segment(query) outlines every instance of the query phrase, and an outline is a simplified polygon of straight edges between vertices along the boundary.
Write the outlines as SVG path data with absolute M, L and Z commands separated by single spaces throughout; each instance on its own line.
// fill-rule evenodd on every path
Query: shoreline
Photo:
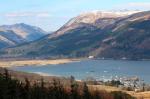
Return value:
M 18 67 L 26 66 L 30 66 L 32 65 L 37 66 L 42 65 L 40 66 L 49 65 L 54 65 L 65 64 L 73 62 L 79 62 L 83 60 L 112 60 L 127 61 L 150 61 L 150 60 L 134 60 L 120 59 L 107 59 L 93 58 L 92 59 L 88 58 L 69 58 L 71 59 L 67 58 L 63 58 L 65 59 L 19 59 L 13 60 L 9 59 L 11 60 L 7 59 L 9 60 L 5 59 L 7 60 L 3 59 L 0 59 L 0 67 L 7 68 L 12 67 L 16 67 L 20 66 Z
M 68 63 L 81 61 L 83 59 L 47 59 L 39 60 L 41 59 L 36 59 L 34 60 L 14 60 L 16 61 L 12 60 L 14 61 L 10 60 L 6 60 L 8 61 L 2 60 L 0 60 L 0 67 L 6 68 L 20 66 L 27 66 L 36 65 L 34 66 L 43 65 L 41 66 L 48 65 L 53 65 L 64 64 Z

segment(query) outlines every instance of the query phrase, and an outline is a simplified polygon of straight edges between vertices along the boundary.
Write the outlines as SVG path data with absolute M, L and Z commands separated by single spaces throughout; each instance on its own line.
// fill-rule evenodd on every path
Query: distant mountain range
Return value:
M 0 26 L 0 49 L 2 48 L 11 47 L 16 45 L 21 44 L 28 42 L 33 41 L 38 39 L 46 34 L 46 32 L 41 29 L 37 27 L 28 25 L 23 23 L 19 23 L 21 24 L 8 25 L 4 25 Z
M 105 58 L 122 59 L 120 58 L 127 59 L 150 59 L 150 11 L 140 12 L 131 11 L 129 12 L 105 12 L 97 11 L 95 12 L 85 13 L 78 16 L 72 19 L 58 30 L 55 32 L 46 36 L 42 37 L 41 39 L 22 45 L 11 48 L 9 48 L 0 51 L 1 55 L 1 56 L 6 57 L 41 57 L 50 57 L 54 58 L 67 57 L 84 57 L 93 56 L 99 58 Z

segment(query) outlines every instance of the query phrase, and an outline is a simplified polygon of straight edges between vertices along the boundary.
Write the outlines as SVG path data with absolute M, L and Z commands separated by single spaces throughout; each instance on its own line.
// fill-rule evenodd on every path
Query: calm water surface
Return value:
M 128 77 L 137 76 L 144 80 L 145 81 L 149 83 L 150 83 L 150 61 L 131 61 L 113 60 L 84 60 L 80 62 L 75 62 L 64 64 L 54 65 L 38 66 L 33 66 L 15 67 L 11 68 L 11 69 L 19 71 L 29 72 L 34 73 L 41 73 L 58 76 L 63 76 L 68 77 L 71 75 L 75 76 L 75 78 L 80 79 L 84 79 L 88 77 L 93 77 L 96 79 L 109 79 L 112 77 L 118 76 L 121 77 L 125 76 Z

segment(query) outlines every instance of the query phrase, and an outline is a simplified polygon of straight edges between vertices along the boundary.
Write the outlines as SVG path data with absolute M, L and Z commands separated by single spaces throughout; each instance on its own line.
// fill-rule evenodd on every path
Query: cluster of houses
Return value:
M 117 86 L 121 89 L 124 89 L 125 90 L 138 92 L 145 91 L 150 91 L 150 84 L 146 84 L 143 79 L 142 81 L 139 77 L 115 77 L 110 80 L 118 81 L 121 83 Z
M 145 80 L 142 80 L 138 77 L 124 77 L 114 76 L 116 77 L 111 77 L 111 79 L 106 79 L 108 80 L 104 79 L 98 79 L 100 80 L 96 79 L 92 78 L 94 77 L 90 77 L 86 78 L 86 81 L 91 83 L 89 84 L 94 84 L 105 85 L 103 84 L 108 85 L 117 86 L 119 88 L 123 90 L 133 91 L 137 92 L 150 91 L 150 84 L 147 84 L 143 81 Z

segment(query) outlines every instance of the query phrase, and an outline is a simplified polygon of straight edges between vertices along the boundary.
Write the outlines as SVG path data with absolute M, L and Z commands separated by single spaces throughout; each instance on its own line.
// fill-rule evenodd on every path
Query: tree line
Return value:
M 40 82 L 36 82 L 32 84 L 30 82 L 27 78 L 25 78 L 25 82 L 20 81 L 11 77 L 11 75 L 7 72 L 9 71 L 5 69 L 5 72 L 2 74 L 0 74 L 0 99 L 134 99 L 133 97 L 125 93 L 119 92 L 113 92 L 109 93 L 105 91 L 90 91 L 86 83 L 78 84 L 75 80 L 73 76 L 71 76 L 70 80 L 70 84 L 67 85 L 69 86 L 65 86 L 60 82 L 62 81 L 54 79 L 52 83 L 47 85 L 47 83 L 46 85 L 43 78 L 42 80 L 42 77 Z

